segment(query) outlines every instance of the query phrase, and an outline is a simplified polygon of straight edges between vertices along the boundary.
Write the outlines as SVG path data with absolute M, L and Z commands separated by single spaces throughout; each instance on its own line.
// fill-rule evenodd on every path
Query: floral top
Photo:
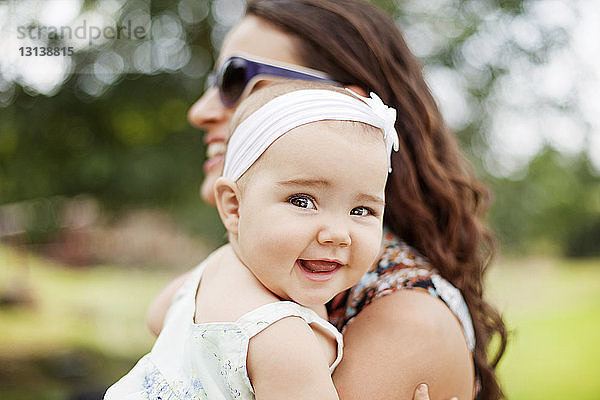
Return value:
M 383 251 L 376 268 L 366 273 L 357 284 L 347 291 L 344 297 L 338 296 L 328 304 L 329 318 L 330 322 L 343 332 L 361 310 L 375 300 L 400 289 L 421 290 L 443 300 L 460 322 L 469 349 L 473 351 L 475 347 L 475 335 L 469 311 L 460 291 L 440 276 L 427 260 L 414 249 L 396 238 L 393 234 L 386 230 L 383 239 Z
M 163 328 L 150 353 L 146 355 L 135 365 L 131 371 L 107 390 L 104 400 L 198 400 L 206 399 L 215 400 L 251 400 L 255 398 L 253 388 L 249 379 L 246 364 L 249 340 L 254 336 L 275 322 L 289 316 L 301 317 L 308 324 L 316 324 L 337 340 L 337 358 L 330 367 L 331 374 L 341 360 L 343 347 L 342 336 L 334 326 L 320 317 L 312 310 L 290 301 L 280 301 L 263 305 L 245 314 L 235 322 L 222 322 L 194 323 L 196 293 L 206 261 L 195 269 L 191 276 L 177 292 L 166 316 Z

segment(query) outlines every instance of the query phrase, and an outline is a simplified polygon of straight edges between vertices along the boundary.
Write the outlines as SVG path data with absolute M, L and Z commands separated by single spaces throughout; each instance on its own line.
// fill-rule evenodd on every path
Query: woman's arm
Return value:
M 156 336 L 160 335 L 163 325 L 165 316 L 171 304 L 174 295 L 187 279 L 193 270 L 190 270 L 174 279 L 168 284 L 161 291 L 153 300 L 148 309 L 146 316 L 146 323 L 150 331 Z
M 446 305 L 440 300 L 428 294 L 412 290 L 400 290 L 375 301 L 363 309 L 347 328 L 344 334 L 344 357 L 334 373 L 333 378 L 341 400 L 368 399 L 404 400 L 419 397 L 415 389 L 422 382 L 427 382 L 432 400 L 450 398 L 457 395 L 460 400 L 473 399 L 474 376 L 472 358 L 464 338 L 460 324 Z

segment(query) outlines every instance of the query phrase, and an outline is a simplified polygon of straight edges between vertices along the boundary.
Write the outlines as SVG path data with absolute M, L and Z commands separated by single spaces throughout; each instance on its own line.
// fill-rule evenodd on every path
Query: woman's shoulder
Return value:
M 467 306 L 459 290 L 441 276 L 428 260 L 415 249 L 396 237 L 390 231 L 385 231 L 382 246 L 382 252 L 375 268 L 363 276 L 360 281 L 347 292 L 345 298 L 330 307 L 330 321 L 341 330 L 348 324 L 366 307 L 378 299 L 400 290 L 425 293 L 435 298 L 442 300 L 450 310 L 458 319 L 461 324 L 465 338 L 470 349 L 474 349 L 474 336 L 472 323 Z M 411 312 L 421 312 L 418 310 L 411 310 Z
M 344 334 L 344 357 L 334 376 L 336 387 L 340 388 L 340 398 L 411 398 L 415 386 L 422 382 L 427 382 L 432 391 L 440 394 L 440 399 L 458 395 L 461 399 L 471 399 L 474 379 L 472 353 L 468 348 L 457 320 L 442 301 L 423 292 L 406 290 L 398 290 L 379 299 L 363 309 L 346 327 Z M 351 382 L 360 378 L 361 384 L 357 386 Z M 347 392 L 350 387 L 353 393 Z

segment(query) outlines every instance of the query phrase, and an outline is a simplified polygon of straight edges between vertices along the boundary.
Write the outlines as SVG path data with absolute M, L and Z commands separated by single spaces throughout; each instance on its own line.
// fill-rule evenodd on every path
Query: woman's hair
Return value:
M 396 128 L 400 137 L 400 150 L 392 156 L 392 173 L 388 179 L 384 223 L 393 233 L 425 255 L 444 277 L 461 290 L 472 316 L 476 337 L 474 359 L 482 384 L 480 399 L 496 399 L 504 397 L 495 375 L 495 368 L 505 349 L 507 336 L 501 316 L 483 297 L 483 276 L 496 247 L 494 238 L 482 220 L 491 200 L 490 192 L 476 179 L 458 146 L 455 136 L 449 132 L 423 77 L 420 64 L 410 51 L 393 19 L 382 11 L 360 0 L 250 0 L 246 14 L 258 17 L 297 39 L 297 54 L 306 66 L 325 72 L 335 80 L 346 85 L 357 85 L 365 90 L 377 93 L 385 103 L 397 110 Z M 500 338 L 497 352 L 488 360 L 488 347 L 494 334 Z

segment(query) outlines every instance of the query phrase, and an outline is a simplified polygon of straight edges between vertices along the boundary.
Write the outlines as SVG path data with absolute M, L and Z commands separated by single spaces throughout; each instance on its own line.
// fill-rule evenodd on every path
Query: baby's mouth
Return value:
M 325 282 L 332 278 L 343 265 L 342 263 L 336 261 L 322 260 L 301 260 L 299 259 L 297 263 L 300 270 L 307 279 L 316 282 Z
M 342 264 L 336 261 L 314 260 L 299 260 L 300 267 L 308 272 L 313 273 L 328 273 L 333 271 L 342 266 Z

